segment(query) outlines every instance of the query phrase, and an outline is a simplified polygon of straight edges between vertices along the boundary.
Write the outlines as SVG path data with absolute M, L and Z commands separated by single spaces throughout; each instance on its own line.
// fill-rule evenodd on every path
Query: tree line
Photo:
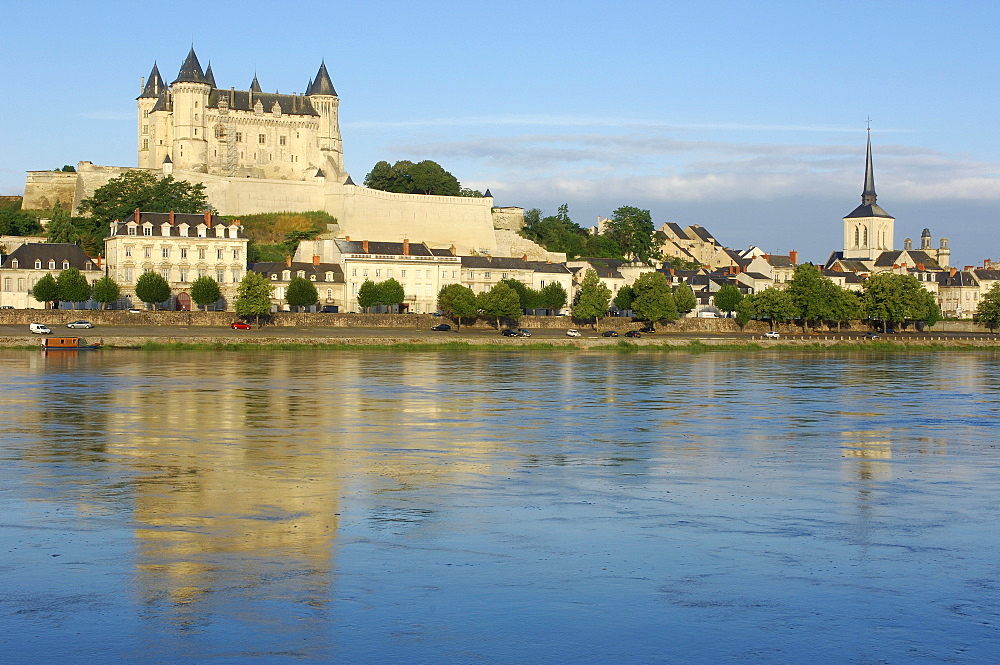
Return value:
M 518 321 L 525 312 L 539 309 L 558 310 L 567 305 L 568 295 L 563 286 L 557 282 L 552 282 L 541 289 L 536 290 L 515 279 L 508 278 L 500 281 L 487 291 L 477 294 L 470 288 L 460 284 L 449 284 L 442 288 L 438 295 L 438 308 L 444 314 L 452 318 L 460 330 L 462 319 L 470 320 L 482 316 L 494 320 L 498 329 L 503 320 Z

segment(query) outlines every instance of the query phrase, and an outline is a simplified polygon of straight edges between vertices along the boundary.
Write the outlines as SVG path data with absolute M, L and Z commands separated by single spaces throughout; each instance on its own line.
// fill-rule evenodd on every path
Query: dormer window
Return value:
M 272 114 L 276 117 L 280 117 L 282 113 L 281 114 L 281 109 L 279 104 L 276 100 L 271 109 Z
M 56 267 L 56 263 L 54 259 L 50 259 L 48 262 L 48 269 L 53 271 Z
M 67 259 L 62 262 L 62 269 L 65 270 L 70 268 L 70 263 Z
M 189 228 L 190 228 L 187 224 L 183 224 L 178 227 L 180 237 L 189 237 Z
M 42 267 L 42 263 L 40 259 L 36 259 L 35 261 L 34 268 L 37 269 L 41 269 Z
M 310 281 L 316 281 L 316 275 L 312 274 L 314 275 L 310 275 Z
M 150 226 L 144 226 L 143 229 L 143 235 L 146 236 L 152 236 L 152 227 Z
M 326 272 L 325 275 L 325 280 L 328 281 L 333 281 L 333 273 L 331 272 Z
M 206 237 L 206 228 L 204 225 L 200 225 L 196 228 L 198 228 L 198 237 Z
M 290 271 L 286 270 L 282 272 L 282 280 L 285 281 L 289 281 L 291 277 L 290 276 Z
M 132 236 L 136 235 L 136 227 L 134 226 L 129 226 L 128 229 L 127 234 Z
M 258 99 L 254 106 L 254 113 L 257 115 L 262 115 L 263 113 L 263 105 L 261 101 L 259 100 Z
M 276 281 L 278 279 L 278 275 L 276 274 L 272 274 L 271 273 L 270 278 L 272 281 Z
M 297 277 L 302 278 L 306 277 L 305 276 L 305 271 L 303 270 L 299 270 L 301 271 L 297 271 Z

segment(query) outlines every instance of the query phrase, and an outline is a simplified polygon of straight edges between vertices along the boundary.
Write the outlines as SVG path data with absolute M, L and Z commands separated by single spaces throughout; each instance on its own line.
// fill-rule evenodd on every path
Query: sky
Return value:
M 52 169 L 83 160 L 125 167 L 136 164 L 136 97 L 154 62 L 171 83 L 192 44 L 204 68 L 210 61 L 219 87 L 247 89 L 255 73 L 265 91 L 302 92 L 324 60 L 338 93 L 346 169 L 359 184 L 378 160 L 435 160 L 468 187 L 492 191 L 496 205 L 539 209 L 550 215 L 565 202 L 574 221 L 588 227 L 626 205 L 650 210 L 655 223 L 701 224 L 728 248 L 760 247 L 772 253 L 799 251 L 800 260 L 822 262 L 843 244 L 842 218 L 861 202 L 867 126 L 870 120 L 878 203 L 896 218 L 896 248 L 929 227 L 934 244 L 948 236 L 954 265 L 982 265 L 984 258 L 1000 259 L 1000 103 L 999 2 L 668 2 L 547 1 L 463 2 L 255 2 L 56 2 L 8 3 L 3 11 L 7 28 L 0 53 L 0 194 L 23 194 L 25 171 Z

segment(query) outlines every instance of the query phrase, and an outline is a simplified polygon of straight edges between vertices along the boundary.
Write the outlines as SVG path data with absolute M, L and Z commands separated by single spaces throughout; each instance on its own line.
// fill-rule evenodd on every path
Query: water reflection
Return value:
M 0 479 L 11 502 L 9 525 L 0 527 L 14 554 L 7 568 L 15 604 L 4 616 L 13 629 L 0 646 L 58 661 L 68 640 L 10 637 L 26 624 L 32 598 L 63 593 L 62 578 L 31 555 L 66 544 L 99 605 L 54 616 L 41 632 L 60 639 L 98 617 L 118 630 L 86 629 L 99 642 L 73 662 L 99 662 L 110 642 L 117 658 L 137 662 L 289 662 L 342 660 L 346 662 L 877 662 L 936 662 L 963 644 L 968 654 L 994 653 L 995 630 L 950 614 L 948 585 L 968 585 L 993 573 L 996 550 L 987 498 L 997 495 L 986 468 L 997 409 L 997 362 L 990 354 L 906 356 L 728 354 L 334 353 L 106 353 L 52 356 L 0 351 L 10 373 L 0 410 L 7 426 Z M 802 646 L 801 633 L 828 647 L 826 659 Z M 971 592 L 982 608 L 998 599 L 996 588 Z M 882 643 L 880 624 L 906 637 Z M 53 529 L 26 535 L 39 522 Z

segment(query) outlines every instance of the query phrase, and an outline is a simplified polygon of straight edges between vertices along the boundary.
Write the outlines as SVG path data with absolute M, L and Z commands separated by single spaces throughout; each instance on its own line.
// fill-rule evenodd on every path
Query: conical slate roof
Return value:
M 484 198 L 493 198 L 493 196 L 490 190 L 488 188 L 484 194 Z
M 205 76 L 206 80 L 212 88 L 216 88 L 217 86 L 212 69 L 211 63 L 209 62 L 208 66 L 205 72 Z
M 263 92 L 257 77 L 255 74 L 249 90 L 257 93 Z
M 192 46 L 187 57 L 182 65 L 178 75 L 173 83 L 182 82 L 188 82 L 210 84 L 203 71 Z
M 158 98 L 166 88 L 157 67 L 155 61 L 153 67 L 146 82 L 145 86 L 139 98 Z
M 338 96 L 323 61 L 321 65 L 314 81 L 311 82 L 306 92 L 306 95 L 319 95 Z

